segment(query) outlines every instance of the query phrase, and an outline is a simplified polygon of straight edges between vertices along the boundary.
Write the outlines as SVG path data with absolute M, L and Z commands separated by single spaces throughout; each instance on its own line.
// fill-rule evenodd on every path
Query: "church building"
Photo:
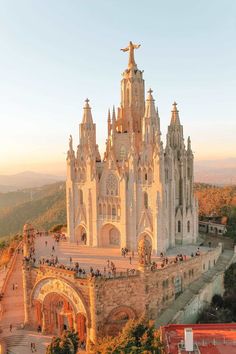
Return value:
M 67 234 L 71 241 L 95 247 L 127 248 L 132 251 L 136 251 L 140 240 L 146 238 L 155 253 L 165 252 L 168 248 L 184 244 L 194 244 L 198 235 L 198 206 L 193 189 L 193 154 L 189 137 L 185 146 L 183 131 L 176 102 L 173 103 L 170 122 L 167 133 L 165 148 L 161 139 L 160 119 L 151 88 L 145 97 L 145 83 L 143 77 L 143 71 L 139 70 L 134 58 L 134 50 L 140 46 L 130 42 L 127 48 L 121 49 L 128 52 L 129 56 L 128 68 L 123 72 L 123 77 L 121 81 L 121 100 L 120 107 L 108 111 L 106 149 L 102 159 L 96 141 L 96 126 L 93 121 L 89 99 L 85 100 L 82 121 L 80 125 L 80 140 L 76 150 L 74 150 L 71 135 L 67 157 L 67 179 L 66 183 L 67 203 Z

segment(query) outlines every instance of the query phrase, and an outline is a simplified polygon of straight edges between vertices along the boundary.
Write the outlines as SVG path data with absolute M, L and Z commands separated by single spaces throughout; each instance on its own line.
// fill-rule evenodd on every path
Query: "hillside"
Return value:
M 231 186 L 221 187 L 203 183 L 195 183 L 195 192 L 197 196 L 199 204 L 199 215 L 202 216 L 216 215 L 221 216 L 228 216 L 230 210 L 236 208 L 236 186 Z
M 48 229 L 57 224 L 66 224 L 66 218 L 65 183 L 61 182 L 36 188 L 24 189 L 16 192 L 0 193 L 0 237 L 11 235 L 22 232 L 22 228 L 25 222 L 30 222 L 40 229 Z M 223 216 L 227 216 L 229 227 L 228 226 L 229 234 L 233 236 L 236 234 L 236 186 L 221 187 L 202 183 L 195 183 L 195 192 L 199 201 L 199 215 L 202 217 L 212 215 Z
M 8 235 L 13 235 L 22 231 L 23 226 L 26 222 L 30 222 L 36 227 L 40 229 L 47 229 L 58 223 L 66 224 L 66 214 L 65 191 L 65 183 L 57 183 L 52 185 L 34 189 L 30 191 L 26 190 L 17 192 L 11 192 L 0 195 L 0 203 L 1 207 L 0 212 L 0 237 Z M 24 201 L 28 199 L 30 193 L 32 201 Z
M 10 207 L 16 206 L 21 204 L 24 203 L 37 200 L 46 197 L 50 196 L 57 192 L 60 188 L 64 188 L 64 182 L 59 182 L 53 184 L 45 185 L 41 187 L 31 188 L 27 188 L 16 191 L 12 191 L 7 193 L 0 193 L 0 212 L 1 214 L 1 210 Z

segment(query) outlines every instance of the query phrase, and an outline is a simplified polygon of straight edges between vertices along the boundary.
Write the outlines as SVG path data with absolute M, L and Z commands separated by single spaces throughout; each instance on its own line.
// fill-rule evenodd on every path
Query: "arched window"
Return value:
M 178 231 L 180 234 L 181 230 L 181 221 L 178 221 Z
M 148 209 L 148 196 L 147 192 L 144 192 L 144 205 L 145 209 Z
M 99 204 L 99 215 L 102 215 L 102 206 L 103 205 Z
M 190 232 L 190 221 L 188 221 L 187 224 L 187 232 Z
M 80 188 L 79 190 L 79 204 L 82 205 L 83 203 L 83 192 Z
M 138 180 L 141 184 L 142 180 L 142 172 L 140 168 L 138 171 Z
M 127 99 L 127 105 L 129 105 L 129 100 L 130 102 L 129 97 L 129 89 L 128 87 L 126 91 Z
M 113 204 L 112 209 L 112 216 L 116 216 L 116 208 Z
M 165 169 L 165 183 L 169 182 L 168 181 L 168 169 Z

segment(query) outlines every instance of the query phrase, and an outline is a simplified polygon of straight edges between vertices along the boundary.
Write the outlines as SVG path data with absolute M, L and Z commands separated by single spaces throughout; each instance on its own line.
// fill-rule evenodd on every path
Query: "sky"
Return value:
M 69 134 L 73 135 L 75 145 L 79 144 L 79 124 L 82 118 L 83 101 L 88 97 L 92 108 L 93 119 L 97 126 L 97 143 L 104 152 L 108 108 L 120 104 L 120 86 L 121 74 L 127 66 L 128 59 L 127 54 L 120 51 L 131 40 L 142 45 L 134 54 L 139 68 L 144 71 L 146 91 L 151 87 L 159 110 L 163 141 L 169 124 L 173 100 L 177 101 L 185 136 L 190 135 L 196 160 L 236 158 L 236 2 L 227 0 L 178 0 L 150 0 L 146 2 L 139 0 L 50 0 L 46 1 L 28 0 L 0 0 L 0 174 L 14 173 L 29 170 L 40 172 L 60 174 L 65 172 L 66 165 L 65 161 Z

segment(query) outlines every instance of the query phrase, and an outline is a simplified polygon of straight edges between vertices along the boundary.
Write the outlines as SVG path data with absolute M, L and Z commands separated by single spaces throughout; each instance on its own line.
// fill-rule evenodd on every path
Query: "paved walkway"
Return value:
M 37 353 L 41 354 L 45 354 L 46 347 L 51 341 L 51 336 L 46 336 L 38 335 L 37 333 L 24 330 L 21 329 L 21 325 L 24 321 L 23 289 L 22 274 L 22 254 L 17 254 L 16 261 L 13 270 L 6 288 L 4 296 L 2 300 L 3 310 L 3 314 L 1 319 L 0 326 L 3 331 L 0 335 L 1 339 L 2 337 L 6 343 L 10 353 L 19 354 L 30 354 L 31 352 L 30 343 L 32 342 L 36 343 Z M 13 327 L 12 332 L 10 332 L 10 323 Z M 13 283 L 16 289 L 16 283 L 17 285 L 17 289 L 13 290 Z
M 84 270 L 89 271 L 91 265 L 94 270 L 99 269 L 103 274 L 104 266 L 108 272 L 107 265 L 107 261 L 108 259 L 114 263 L 118 272 L 121 271 L 127 271 L 127 269 L 138 269 L 138 256 L 136 252 L 131 260 L 131 265 L 129 257 L 131 256 L 131 252 L 125 257 L 121 256 L 121 251 L 117 248 L 98 248 L 82 245 L 78 245 L 75 243 L 71 243 L 67 241 L 60 241 L 58 245 L 51 236 L 42 236 L 36 238 L 36 266 L 38 263 L 39 259 L 49 259 L 57 256 L 60 264 L 61 263 L 70 267 L 70 257 L 72 257 L 72 263 L 78 262 L 80 267 L 86 269 Z M 194 255 L 197 249 L 196 245 L 179 247 L 168 250 L 167 254 L 169 261 L 173 261 L 176 255 L 181 253 L 189 257 L 193 251 Z M 160 266 L 162 262 L 160 257 L 152 256 L 152 261 L 154 261 Z M 200 247 L 200 252 L 204 253 L 208 251 L 210 247 Z M 55 251 L 51 251 L 54 245 Z

